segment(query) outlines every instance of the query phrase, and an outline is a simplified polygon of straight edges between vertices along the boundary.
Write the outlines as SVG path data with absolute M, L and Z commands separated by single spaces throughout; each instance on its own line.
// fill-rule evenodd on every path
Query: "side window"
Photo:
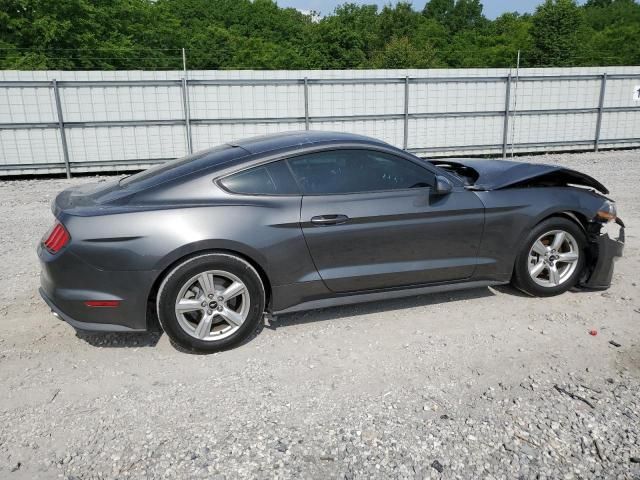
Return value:
M 285 162 L 279 161 L 262 166 L 257 167 L 223 178 L 220 182 L 225 188 L 234 193 L 264 195 L 300 194 L 297 186 Z
M 435 176 L 431 171 L 408 160 L 392 155 L 380 152 L 367 150 L 334 150 L 296 157 L 288 160 L 290 166 L 304 194 L 330 194 L 367 192 L 428 187 L 434 186 Z

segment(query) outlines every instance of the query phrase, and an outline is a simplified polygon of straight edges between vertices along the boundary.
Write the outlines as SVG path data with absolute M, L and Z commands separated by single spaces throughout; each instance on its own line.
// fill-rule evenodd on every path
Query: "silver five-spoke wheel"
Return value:
M 238 277 L 228 272 L 219 270 L 209 270 L 201 273 L 191 278 L 182 286 L 176 299 L 175 312 L 179 324 L 184 331 L 191 336 L 204 341 L 216 341 L 228 337 L 238 330 L 247 318 L 250 310 L 250 297 L 246 286 Z
M 539 236 L 530 249 L 528 257 L 528 269 L 531 279 L 537 284 L 543 287 L 556 287 L 563 284 L 571 278 L 578 265 L 580 252 L 576 239 L 568 232 L 561 230 L 551 230 Z

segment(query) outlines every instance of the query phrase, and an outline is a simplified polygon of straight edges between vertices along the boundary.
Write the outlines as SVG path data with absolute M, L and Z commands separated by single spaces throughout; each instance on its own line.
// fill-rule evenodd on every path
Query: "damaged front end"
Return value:
M 597 290 L 603 290 L 609 288 L 613 274 L 615 261 L 622 256 L 625 239 L 625 227 L 623 221 L 614 214 L 614 218 L 604 221 L 599 215 L 586 226 L 588 240 L 587 263 L 583 278 L 579 285 L 583 288 Z
M 521 162 L 490 159 L 443 159 L 429 161 L 434 165 L 456 175 L 469 190 L 486 192 L 507 189 L 517 189 L 555 187 L 575 187 L 594 191 L 604 201 L 589 221 L 582 221 L 571 213 L 565 212 L 585 228 L 588 242 L 586 267 L 578 286 L 587 289 L 601 290 L 609 288 L 613 274 L 615 260 L 622 256 L 625 238 L 624 223 L 617 216 L 615 203 L 603 196 L 609 193 L 607 188 L 594 178 L 583 173 L 557 165 L 535 164 Z

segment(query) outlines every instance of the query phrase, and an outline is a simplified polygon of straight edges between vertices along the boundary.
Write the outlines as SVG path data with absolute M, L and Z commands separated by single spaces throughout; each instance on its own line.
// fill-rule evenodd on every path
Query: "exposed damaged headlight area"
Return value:
M 617 216 L 615 220 L 600 224 L 600 235 L 606 235 L 612 239 L 621 239 L 624 243 L 624 225 L 622 221 Z
M 624 243 L 624 223 L 617 215 L 617 207 L 615 202 L 606 198 L 603 203 L 598 209 L 592 221 L 589 233 L 597 236 L 601 236 L 605 235 L 612 240 L 617 240 Z
M 595 219 L 599 222 L 608 223 L 616 221 L 617 217 L 617 208 L 615 202 L 608 200 L 606 200 L 596 213 Z

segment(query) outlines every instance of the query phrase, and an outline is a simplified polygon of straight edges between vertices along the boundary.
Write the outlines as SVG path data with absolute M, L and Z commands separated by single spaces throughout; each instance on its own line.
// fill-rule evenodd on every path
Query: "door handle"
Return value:
M 341 224 L 346 222 L 349 220 L 349 216 L 338 214 L 332 214 L 330 215 L 323 215 L 315 216 L 311 218 L 311 222 L 316 225 L 325 225 L 323 226 Z

